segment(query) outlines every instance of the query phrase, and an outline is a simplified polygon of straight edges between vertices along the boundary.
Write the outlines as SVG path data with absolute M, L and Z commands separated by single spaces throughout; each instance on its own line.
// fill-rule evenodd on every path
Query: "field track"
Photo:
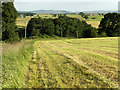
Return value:
M 35 42 L 34 46 L 34 50 L 32 54 L 32 58 L 29 62 L 28 68 L 29 68 L 27 81 L 28 85 L 27 87 L 42 88 L 96 88 L 103 88 L 107 87 L 116 88 L 118 87 L 118 66 L 117 68 L 118 60 L 118 38 L 94 38 L 92 39 L 75 39 L 57 40 L 39 41 Z

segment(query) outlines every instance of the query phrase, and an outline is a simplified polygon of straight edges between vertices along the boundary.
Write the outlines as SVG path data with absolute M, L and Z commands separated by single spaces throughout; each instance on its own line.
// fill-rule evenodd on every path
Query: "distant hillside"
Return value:
M 102 10 L 98 11 L 84 11 L 84 13 L 110 13 L 119 12 L 117 10 L 111 11 L 113 10 L 103 11 L 105 10 Z
M 37 13 L 37 14 L 66 14 L 66 13 L 77 13 L 78 14 L 79 12 L 70 12 L 70 11 L 66 11 L 66 10 L 34 10 L 34 11 L 19 11 L 19 13 Z M 108 10 L 108 11 L 100 10 L 100 11 L 83 11 L 84 13 L 113 13 L 113 12 L 119 12 L 117 10 L 114 10 L 114 11 L 111 10 L 112 11 Z M 81 12 L 81 11 L 80 11 Z
M 67 13 L 71 13 L 71 12 L 63 10 L 34 10 L 36 11 L 31 11 L 31 12 L 39 14 L 52 14 L 50 13 L 55 14 L 61 14 L 59 13 L 63 14 Z

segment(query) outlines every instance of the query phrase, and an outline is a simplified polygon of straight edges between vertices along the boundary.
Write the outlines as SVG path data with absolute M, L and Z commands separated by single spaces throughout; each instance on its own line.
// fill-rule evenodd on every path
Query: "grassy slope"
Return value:
M 3 83 L 2 87 L 5 88 L 17 88 L 28 87 L 26 86 L 27 84 L 26 85 L 27 79 L 27 74 L 26 72 L 28 71 L 28 67 L 29 63 L 28 62 L 31 58 L 31 54 L 33 50 L 33 46 L 32 46 L 34 42 L 35 41 L 29 40 L 22 40 L 21 42 L 13 44 L 8 44 L 8 43 L 3 45 L 2 61 L 3 65 L 2 63 L 2 76 L 3 80 L 2 85 Z
M 35 42 L 34 47 L 34 48 L 31 47 L 33 43 L 33 42 L 29 41 L 20 43 L 21 44 L 13 45 L 13 46 L 8 49 L 6 49 L 9 45 L 3 47 L 3 87 L 32 87 L 39 88 L 37 87 L 48 88 L 58 87 L 63 88 L 76 87 L 83 88 L 104 87 L 117 87 L 118 78 L 117 74 L 118 68 L 117 66 L 118 62 L 117 63 L 118 55 L 118 43 L 117 38 L 95 38 L 91 39 L 87 38 L 89 39 L 73 39 L 53 40 L 42 40 Z M 14 45 L 14 47 L 13 51 L 12 49 Z M 6 51 L 6 50 L 10 50 L 11 51 Z

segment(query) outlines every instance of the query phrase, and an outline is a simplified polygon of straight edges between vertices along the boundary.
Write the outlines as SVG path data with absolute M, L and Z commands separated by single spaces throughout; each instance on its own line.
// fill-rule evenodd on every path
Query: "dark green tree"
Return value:
M 56 17 L 58 15 L 54 14 L 53 13 L 52 17 Z
M 120 28 L 120 14 L 116 13 L 109 13 L 105 15 L 104 16 L 104 17 L 101 21 L 99 27 L 99 33 L 100 35 L 104 33 L 106 33 L 106 35 L 112 37 L 119 36 Z
M 80 16 L 86 19 L 88 19 L 88 15 L 82 12 L 79 13 L 79 15 L 82 15 Z
M 57 25 L 55 27 L 55 35 L 60 36 L 60 27 L 61 26 Z
M 46 35 L 53 36 L 54 34 L 54 24 L 52 20 L 50 19 L 34 18 L 32 18 L 29 22 L 27 28 L 27 37 L 34 36 L 39 36 Z
M 83 17 L 85 14 L 82 12 L 80 12 L 79 15 L 81 15 Z
M 46 34 L 50 36 L 53 36 L 54 34 L 54 24 L 52 20 L 50 19 L 44 19 L 43 23 L 43 27 L 42 34 Z
M 75 37 L 79 38 L 86 37 L 84 38 L 96 37 L 97 35 L 97 30 L 90 25 L 89 25 L 84 21 L 80 21 L 79 19 L 67 17 L 66 15 L 62 16 L 58 17 L 60 18 L 54 19 L 48 19 L 36 18 L 32 18 L 29 22 L 27 28 L 27 33 L 28 37 L 33 36 L 39 36 L 41 37 L 52 36 L 56 35 L 62 37 Z
M 15 22 L 18 14 L 16 9 L 15 8 L 13 3 L 11 2 L 6 2 L 8 3 L 5 2 L 3 3 L 2 4 L 2 40 L 12 41 L 19 40 L 19 37 L 17 33 L 16 32 L 17 28 Z

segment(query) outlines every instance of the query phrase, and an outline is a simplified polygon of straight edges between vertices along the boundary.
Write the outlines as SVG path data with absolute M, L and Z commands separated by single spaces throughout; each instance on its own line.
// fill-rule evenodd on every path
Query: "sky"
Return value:
M 120 0 L 44 0 L 44 2 L 116 2 L 120 1 Z M 43 2 L 43 0 L 15 0 L 15 2 Z
M 76 12 L 85 11 L 92 11 L 103 10 L 107 11 L 105 10 L 118 10 L 118 3 L 120 0 L 15 0 L 14 4 L 15 4 L 16 9 L 19 11 L 26 11 L 41 10 L 64 10 Z

